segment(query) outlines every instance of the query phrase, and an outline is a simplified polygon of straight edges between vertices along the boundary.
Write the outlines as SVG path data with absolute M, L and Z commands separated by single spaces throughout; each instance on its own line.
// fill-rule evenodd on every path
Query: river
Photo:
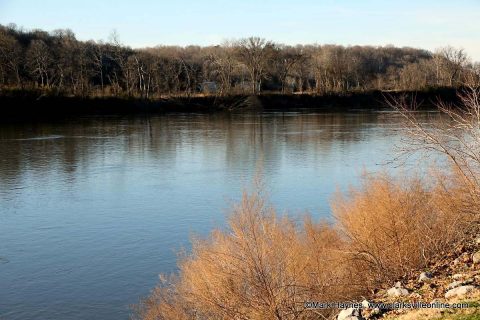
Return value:
M 223 227 L 226 213 L 232 202 L 239 198 L 243 187 L 248 187 L 258 171 L 274 205 L 293 216 L 301 216 L 306 210 L 315 217 L 330 219 L 329 201 L 336 189 L 358 184 L 362 171 L 395 170 L 387 161 L 394 157 L 394 146 L 403 133 L 400 116 L 388 111 L 369 111 L 327 112 L 302 110 L 295 112 L 276 112 L 224 114 L 176 114 L 142 117 L 85 117 L 48 123 L 2 124 L 0 130 L 0 319 L 128 319 L 130 306 L 149 293 L 158 281 L 158 274 L 175 271 L 176 253 L 183 248 L 189 249 L 189 238 L 192 234 L 205 235 L 214 227 Z

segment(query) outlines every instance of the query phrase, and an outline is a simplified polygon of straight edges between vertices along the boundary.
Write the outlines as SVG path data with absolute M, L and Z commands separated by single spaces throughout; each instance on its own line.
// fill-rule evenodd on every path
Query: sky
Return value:
M 158 0 L 102 0 L 63 1 L 57 0 L 0 0 L 0 24 L 14 23 L 26 29 L 42 29 L 48 31 L 67 28 L 72 30 L 80 40 L 107 40 L 114 29 L 119 34 L 121 42 L 134 48 L 161 45 L 216 45 L 228 40 L 251 36 L 258 36 L 284 44 L 305 44 L 310 43 L 352 45 L 384 45 L 407 46 L 431 50 L 448 45 L 465 49 L 471 59 L 480 62 L 480 0 L 418 0 L 414 1 L 406 0 L 289 0 L 174 0 L 170 1 Z

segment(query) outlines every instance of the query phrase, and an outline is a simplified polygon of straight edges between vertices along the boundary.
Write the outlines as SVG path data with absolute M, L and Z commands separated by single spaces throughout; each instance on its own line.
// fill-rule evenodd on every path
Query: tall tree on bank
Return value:
M 274 54 L 275 46 L 273 43 L 258 37 L 251 37 L 247 39 L 243 39 L 238 42 L 238 56 L 240 61 L 245 64 L 249 72 L 251 89 L 251 93 L 255 95 L 259 93 L 261 89 L 262 80 L 266 79 L 268 65 Z
M 26 53 L 27 57 L 28 64 L 28 68 L 35 81 L 40 81 L 39 83 L 42 88 L 46 86 L 48 88 L 50 87 L 51 69 L 52 60 L 50 51 L 48 47 L 43 40 L 33 40 L 30 45 Z
M 6 82 L 8 81 L 7 76 L 8 74 L 7 70 L 14 74 L 17 86 L 21 87 L 20 67 L 23 62 L 22 59 L 22 49 L 20 45 L 16 39 L 12 36 L 0 31 L 0 67 L 1 73 L 4 79 L 3 81 Z

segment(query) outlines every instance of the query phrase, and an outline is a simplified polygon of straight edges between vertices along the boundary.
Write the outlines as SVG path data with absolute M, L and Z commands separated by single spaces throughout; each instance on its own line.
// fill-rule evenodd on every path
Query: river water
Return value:
M 387 160 L 394 158 L 393 147 L 403 133 L 399 115 L 386 111 L 353 111 L 338 113 L 315 112 L 310 111 L 237 114 L 178 114 L 144 117 L 88 117 L 51 123 L 7 124 L 0 125 L 0 319 L 128 319 L 131 305 L 136 303 L 156 285 L 159 273 L 175 271 L 176 252 L 183 247 L 188 249 L 191 234 L 206 235 L 213 227 L 223 227 L 225 214 L 232 201 L 239 198 L 243 187 L 248 187 L 256 173 L 260 171 L 272 203 L 279 209 L 298 216 L 308 211 L 316 218 L 330 218 L 329 201 L 337 188 L 344 189 L 350 184 L 357 184 L 362 171 L 394 170 Z

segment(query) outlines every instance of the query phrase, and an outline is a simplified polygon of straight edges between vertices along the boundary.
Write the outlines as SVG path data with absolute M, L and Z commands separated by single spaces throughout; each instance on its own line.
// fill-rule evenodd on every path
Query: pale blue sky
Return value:
M 152 46 L 160 44 L 175 44 L 180 45 L 197 44 L 201 45 L 220 44 L 223 40 L 256 35 L 285 44 L 308 43 L 330 43 L 348 45 L 360 44 L 422 47 L 430 50 L 447 44 L 464 48 L 474 60 L 480 61 L 480 0 L 419 0 L 413 1 L 363 0 L 316 0 L 238 0 L 234 1 L 218 0 L 189 0 L 159 1 L 139 0 L 134 1 L 106 0 L 61 1 L 57 0 L 0 0 L 0 24 L 15 23 L 28 29 L 37 28 L 49 31 L 59 28 L 71 28 L 80 40 L 107 40 L 110 33 L 116 28 L 122 42 L 133 47 Z

